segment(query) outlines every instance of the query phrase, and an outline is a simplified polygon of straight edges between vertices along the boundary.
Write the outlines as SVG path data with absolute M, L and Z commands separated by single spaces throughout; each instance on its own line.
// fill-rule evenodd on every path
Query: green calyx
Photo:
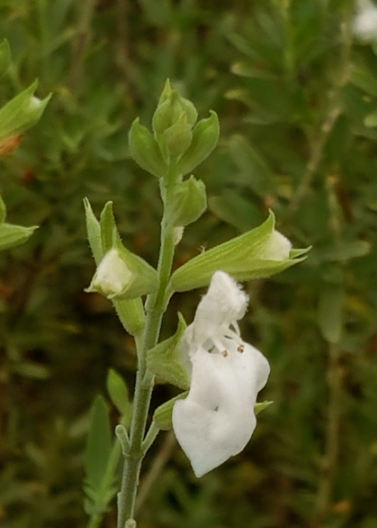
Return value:
M 36 81 L 20 94 L 15 97 L 1 108 L 0 113 L 0 141 L 15 136 L 22 134 L 36 123 L 40 118 L 51 96 L 51 94 L 47 96 L 43 101 L 34 96 L 34 93 L 37 87 L 37 81 Z
M 188 394 L 188 391 L 186 391 L 169 400 L 157 408 L 153 416 L 153 420 L 160 430 L 168 430 L 172 429 L 172 417 L 173 409 L 175 404 L 178 400 L 186 398 Z
M 184 332 L 186 328 L 186 324 L 180 313 L 177 331 L 173 336 L 157 345 L 148 352 L 147 359 L 147 365 L 149 370 L 154 374 L 166 382 L 170 383 L 182 389 L 187 390 L 190 385 L 190 377 L 188 371 L 183 365 L 180 350 L 180 343 Z
M 108 202 L 103 209 L 100 222 L 97 220 L 87 199 L 84 200 L 86 218 L 86 222 L 89 242 L 95 262 L 99 267 L 105 256 L 113 247 L 114 237 L 119 238 L 116 228 L 112 210 L 112 203 Z M 145 314 L 142 302 L 141 297 L 129 298 L 128 297 L 119 299 L 115 293 L 107 291 L 107 297 L 109 293 L 119 318 L 127 332 L 133 335 L 138 334 L 143 328 L 145 324 Z M 129 267 L 123 268 L 123 263 L 118 263 L 122 272 L 126 275 Z M 97 289 L 88 287 L 90 291 L 98 291 Z M 141 259 L 140 259 L 145 266 L 150 266 Z M 105 280 L 105 288 L 108 290 L 108 286 Z M 99 293 L 104 293 L 100 290 Z
M 0 195 L 0 250 L 5 250 L 16 246 L 21 244 L 27 240 L 33 233 L 37 228 L 37 226 L 30 227 L 26 227 L 10 224 L 5 222 L 6 214 L 6 208 L 4 202 Z
M 290 242 L 274 229 L 275 223 L 274 215 L 271 211 L 268 219 L 260 226 L 246 233 L 197 256 L 176 270 L 172 275 L 170 285 L 172 290 L 177 292 L 190 290 L 208 285 L 214 272 L 220 270 L 229 274 L 239 281 L 243 281 L 267 277 L 280 272 L 289 267 L 305 259 L 304 254 L 311 248 L 296 250 L 292 250 Z
M 199 121 L 193 130 L 191 143 L 189 147 L 178 161 L 177 169 L 180 174 L 186 174 L 190 172 L 207 158 L 216 146 L 218 142 L 220 128 L 217 115 L 214 111 L 210 111 L 210 117 Z
M 205 211 L 207 207 L 207 201 L 205 185 L 201 180 L 197 180 L 191 175 L 190 178 L 178 184 L 173 197 L 169 220 L 174 226 L 185 226 L 196 221 Z
M 97 270 L 92 280 L 87 292 L 98 292 L 112 300 L 118 300 L 133 299 L 156 291 L 158 287 L 158 275 L 155 269 L 153 268 L 142 259 L 125 248 L 121 242 L 119 235 L 117 231 L 112 209 L 112 202 L 108 202 L 105 206 L 102 212 L 99 226 L 100 232 L 95 228 L 98 235 L 95 239 L 97 257 L 101 255 L 101 259 L 98 263 Z M 101 247 L 99 247 L 99 234 L 101 241 Z M 93 218 L 90 223 L 93 225 Z M 90 231 L 93 232 L 93 226 Z
M 173 409 L 175 404 L 178 400 L 186 398 L 188 394 L 188 391 L 184 391 L 186 392 L 181 393 L 175 397 L 169 400 L 157 408 L 153 416 L 153 419 L 156 425 L 162 430 L 168 430 L 172 429 L 173 425 L 172 420 Z M 274 402 L 270 401 L 263 401 L 265 402 L 256 403 L 254 407 L 254 411 L 255 415 L 257 415 L 264 410 L 270 406 Z
M 164 160 L 157 142 L 148 129 L 140 124 L 139 118 L 134 120 L 129 133 L 129 146 L 131 155 L 139 166 L 153 175 L 159 178 L 164 176 L 167 170 L 167 166 Z

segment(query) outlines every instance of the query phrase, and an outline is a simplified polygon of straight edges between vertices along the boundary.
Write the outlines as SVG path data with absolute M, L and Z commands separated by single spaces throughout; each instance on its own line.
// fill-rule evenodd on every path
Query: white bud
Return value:
M 117 249 L 113 248 L 105 255 L 99 265 L 91 286 L 91 289 L 101 291 L 104 295 L 108 297 L 121 294 L 133 278 L 133 274 L 128 267 L 122 258 L 121 258 Z
M 362 40 L 377 40 L 377 8 L 375 4 L 369 0 L 359 0 L 358 5 L 358 10 L 353 23 L 353 31 L 354 35 Z
M 288 259 L 292 246 L 291 242 L 287 238 L 277 231 L 273 231 L 269 239 L 263 248 L 259 256 L 261 259 L 270 260 L 274 260 L 279 261 Z
M 30 100 L 29 106 L 29 110 L 33 110 L 37 109 L 41 106 L 42 102 L 43 101 L 35 96 L 32 96 Z

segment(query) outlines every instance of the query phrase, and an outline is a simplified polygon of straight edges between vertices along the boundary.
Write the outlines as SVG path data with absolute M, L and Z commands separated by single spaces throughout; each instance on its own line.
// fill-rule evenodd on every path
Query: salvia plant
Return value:
M 205 184 L 190 174 L 215 148 L 219 135 L 219 121 L 214 111 L 205 119 L 199 120 L 195 106 L 173 89 L 167 80 L 153 116 L 151 132 L 136 119 L 129 133 L 129 146 L 132 156 L 138 165 L 157 178 L 163 205 L 160 252 L 156 269 L 125 247 L 118 232 L 111 202 L 106 203 L 98 221 L 88 200 L 84 201 L 89 242 L 97 268 L 87 291 L 100 293 L 111 301 L 125 331 L 134 337 L 138 362 L 134 395 L 131 403 L 126 384 L 118 373 L 112 370 L 108 377 L 108 390 L 111 398 L 121 415 L 112 440 L 106 404 L 101 397 L 97 398 L 92 408 L 90 429 L 86 455 L 86 511 L 90 516 L 89 527 L 99 526 L 112 498 L 118 491 L 118 528 L 137 526 L 134 517 L 136 495 L 142 461 L 160 431 L 173 429 L 178 442 L 188 458 L 197 477 L 201 477 L 244 449 L 256 426 L 256 414 L 271 402 L 256 403 L 258 393 L 266 384 L 270 368 L 267 360 L 260 351 L 242 340 L 238 324 L 246 312 L 248 299 L 239 282 L 268 277 L 304 260 L 307 249 L 292 249 L 291 242 L 275 229 L 275 220 L 272 211 L 262 225 L 231 240 L 201 253 L 172 272 L 175 248 L 182 238 L 187 225 L 196 221 L 207 208 Z M 176 333 L 168 339 L 159 342 L 161 324 L 172 294 L 208 286 L 207 292 L 199 302 L 193 322 L 188 325 L 179 313 Z M 149 424 L 148 417 L 155 377 L 179 388 L 182 392 L 156 409 Z M 121 489 L 117 489 L 117 469 L 122 458 L 123 462 Z

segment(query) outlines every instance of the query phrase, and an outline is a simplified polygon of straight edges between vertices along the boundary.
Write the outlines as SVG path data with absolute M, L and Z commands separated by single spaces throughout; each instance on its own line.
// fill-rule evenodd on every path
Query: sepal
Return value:
M 30 227 L 26 227 L 5 223 L 0 224 L 0 250 L 5 250 L 23 243 L 29 238 L 38 227 L 36 226 Z
M 193 175 L 191 177 L 178 185 L 177 185 L 171 209 L 171 214 L 169 221 L 175 226 L 186 226 L 191 223 L 196 221 L 205 211 L 207 207 L 207 201 L 205 185 L 201 180 L 196 180 Z
M 187 291 L 208 285 L 215 270 L 221 270 L 229 274 L 237 280 L 242 281 L 267 277 L 279 272 L 305 259 L 305 256 L 296 258 L 311 249 L 297 250 L 291 250 L 291 245 L 289 241 L 274 229 L 275 221 L 274 214 L 270 212 L 269 218 L 260 226 L 246 233 L 197 256 L 176 270 L 171 277 L 171 287 L 174 292 Z
M 161 378 L 166 382 L 170 383 L 182 389 L 187 390 L 190 386 L 190 378 L 188 370 L 184 367 L 181 356 L 180 345 L 182 337 L 186 328 L 186 324 L 181 314 L 178 314 L 179 318 L 178 327 L 176 333 L 171 337 L 157 345 L 148 352 L 147 359 L 147 365 L 149 370 L 154 374 Z
M 263 401 L 265 402 L 260 402 L 255 404 L 254 407 L 254 413 L 256 416 L 261 412 L 268 408 L 269 407 L 275 402 L 271 401 Z
M 131 155 L 139 166 L 156 177 L 162 177 L 166 174 L 167 166 L 164 160 L 157 142 L 147 128 L 143 126 L 139 123 L 139 118 L 136 118 L 132 125 L 129 134 L 129 146 Z
M 113 300 L 113 305 L 122 324 L 125 329 L 129 334 L 134 336 L 140 333 L 143 329 L 145 325 L 146 319 L 142 301 L 140 297 L 133 299 L 117 300 Z
M 152 125 L 154 131 L 156 135 L 161 135 L 179 120 L 183 114 L 187 124 L 190 128 L 195 124 L 198 115 L 195 107 L 192 102 L 182 96 L 175 90 L 171 88 L 169 80 L 167 80 L 159 101 L 157 108 L 153 116 Z
M 186 152 L 191 143 L 193 135 L 191 127 L 188 123 L 186 115 L 182 113 L 175 122 L 167 129 L 163 132 L 161 140 L 161 147 L 164 152 L 167 152 L 168 156 L 172 158 L 177 158 L 185 152 Z
M 166 402 L 158 407 L 155 411 L 153 416 L 153 420 L 156 424 L 160 430 L 169 430 L 173 428 L 172 419 L 173 407 L 178 400 L 186 398 L 188 394 L 188 390 L 171 399 Z
M 36 80 L 34 83 L 21 93 L 15 97 L 1 108 L 0 113 L 0 141 L 21 134 L 34 125 L 40 118 L 51 96 L 51 94 L 47 96 L 43 101 L 33 95 L 38 84 Z
M 194 129 L 191 143 L 189 147 L 179 160 L 177 167 L 178 172 L 183 175 L 189 173 L 198 165 L 207 158 L 216 146 L 219 138 L 219 123 L 217 115 L 214 111 L 210 111 L 211 116 L 198 122 Z
M 101 227 L 99 222 L 96 218 L 91 207 L 89 200 L 85 197 L 84 202 L 86 220 L 86 224 L 88 236 L 89 244 L 91 248 L 94 259 L 97 265 L 98 265 L 101 260 L 103 256 L 102 246 L 101 239 Z

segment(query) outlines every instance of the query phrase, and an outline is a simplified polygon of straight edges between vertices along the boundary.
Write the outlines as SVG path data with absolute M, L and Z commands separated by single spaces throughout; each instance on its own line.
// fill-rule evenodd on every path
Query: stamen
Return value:
M 237 348 L 237 351 L 241 353 L 245 352 L 244 351 L 244 344 L 239 344 Z
M 228 351 L 226 350 L 225 349 L 222 353 L 223 357 L 227 357 L 228 355 Z

